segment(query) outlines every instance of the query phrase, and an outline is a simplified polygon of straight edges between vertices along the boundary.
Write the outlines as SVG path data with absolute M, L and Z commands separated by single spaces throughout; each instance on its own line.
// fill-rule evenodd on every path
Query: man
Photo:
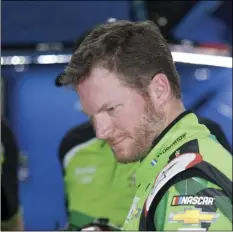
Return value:
M 22 219 L 20 214 L 18 194 L 18 160 L 19 154 L 15 139 L 13 134 L 3 119 L 1 119 L 1 178 L 1 230 L 24 230 L 23 225 Z
M 110 146 L 117 160 L 122 163 L 141 162 L 136 174 L 137 191 L 130 211 L 124 225 L 124 230 L 232 230 L 232 157 L 211 135 L 208 129 L 203 125 L 198 123 L 197 115 L 185 110 L 181 98 L 180 80 L 173 61 L 171 53 L 165 40 L 154 23 L 150 22 L 137 22 L 119 21 L 115 23 L 100 25 L 89 34 L 74 53 L 63 77 L 63 84 L 72 85 L 78 93 L 84 111 L 90 118 L 94 126 L 97 138 L 106 140 Z

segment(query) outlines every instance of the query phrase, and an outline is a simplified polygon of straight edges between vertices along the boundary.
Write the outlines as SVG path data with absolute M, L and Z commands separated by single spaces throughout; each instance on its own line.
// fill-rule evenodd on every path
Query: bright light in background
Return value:
M 57 56 L 55 55 L 40 55 L 37 60 L 38 63 L 41 64 L 52 64 L 57 63 Z
M 1 65 L 19 65 L 30 64 L 31 62 L 31 58 L 28 56 L 8 56 L 4 57 L 1 57 Z
M 27 63 L 26 58 L 27 57 L 21 56 L 13 56 L 11 59 L 11 63 L 14 65 L 19 65 L 26 64 Z
M 117 21 L 117 19 L 115 18 L 110 18 L 106 21 L 109 23 L 112 23 Z
M 68 63 L 70 61 L 71 57 L 71 55 L 40 55 L 37 59 L 37 63 L 42 64 L 48 64 L 63 63 Z
M 173 58 L 175 62 L 180 62 L 185 63 L 196 64 L 213 66 L 224 67 L 228 68 L 232 68 L 232 57 L 217 56 L 211 55 L 198 54 L 190 53 L 176 52 L 172 52 Z
M 13 56 L 11 59 L 11 63 L 14 65 L 20 64 L 21 60 L 19 56 Z
M 71 59 L 71 55 L 58 55 L 57 58 L 57 63 L 68 63 L 70 60 Z
M 204 65 L 221 67 L 232 68 L 232 57 L 231 57 L 212 55 L 199 54 L 183 52 L 172 52 L 172 55 L 175 62 Z M 71 55 L 63 55 L 61 54 L 57 55 L 53 54 L 51 55 L 41 55 L 36 58 L 36 63 L 41 64 L 50 64 L 63 63 L 67 63 L 71 60 Z M 19 65 L 28 64 L 32 63 L 32 59 L 28 56 L 8 56 L 4 57 L 1 57 L 1 65 Z

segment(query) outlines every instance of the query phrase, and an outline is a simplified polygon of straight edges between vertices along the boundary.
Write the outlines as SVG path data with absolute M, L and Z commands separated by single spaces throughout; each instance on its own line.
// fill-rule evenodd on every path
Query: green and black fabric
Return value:
M 156 140 L 149 154 L 140 164 L 136 174 L 137 191 L 123 227 L 124 230 L 145 230 L 149 231 L 158 230 L 171 230 L 175 231 L 188 230 L 228 230 L 232 231 L 232 155 L 223 147 L 203 124 L 199 124 L 198 119 L 192 112 L 186 111 L 170 124 Z

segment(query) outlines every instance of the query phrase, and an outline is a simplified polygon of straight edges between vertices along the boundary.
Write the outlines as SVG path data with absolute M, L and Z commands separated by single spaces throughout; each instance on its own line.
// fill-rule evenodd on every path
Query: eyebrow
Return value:
M 107 102 L 103 104 L 97 111 L 97 113 L 101 113 L 100 112 L 105 110 L 111 105 L 110 102 Z M 83 110 L 82 108 L 82 112 L 87 115 L 89 115 Z M 91 117 L 91 116 L 90 115 L 90 117 Z

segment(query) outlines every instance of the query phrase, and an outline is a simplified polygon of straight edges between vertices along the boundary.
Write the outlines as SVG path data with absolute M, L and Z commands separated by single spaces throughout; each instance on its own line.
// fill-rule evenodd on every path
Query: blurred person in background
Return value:
M 219 124 L 207 118 L 198 116 L 199 122 L 200 124 L 204 124 L 209 130 L 211 133 L 211 135 L 215 136 L 217 140 L 228 152 L 232 153 L 232 150 L 230 145 L 224 132 Z
M 96 226 L 102 230 L 115 230 L 122 226 L 126 217 L 136 191 L 136 186 L 134 177 L 137 164 L 120 164 L 116 161 L 108 144 L 96 138 L 92 125 L 88 122 L 70 130 L 63 139 L 60 146 L 59 154 L 64 176 L 66 205 L 69 221 L 69 229 L 82 229 L 91 226 Z
M 19 151 L 16 142 L 15 138 L 11 130 L 8 126 L 5 120 L 1 117 L 1 177 L 1 230 L 10 231 L 24 230 L 23 222 L 20 211 L 20 207 L 18 193 L 18 169 Z
M 156 25 L 151 22 L 139 22 L 119 21 L 114 23 L 97 26 L 84 40 L 74 53 L 61 80 L 64 85 L 70 85 L 78 92 L 83 110 L 90 118 L 94 126 L 97 138 L 108 142 L 117 160 L 122 163 L 129 163 L 140 162 L 136 175 L 137 191 L 124 225 L 123 230 L 232 230 L 232 156 L 211 134 L 207 127 L 199 123 L 196 115 L 184 108 L 181 98 L 180 80 L 167 44 Z
M 134 179 L 135 171 L 138 164 L 121 164 L 117 162 L 112 153 L 111 149 L 107 143 L 94 137 L 95 133 L 90 122 L 87 122 L 73 128 L 66 133 L 60 144 L 59 151 L 59 157 L 64 175 L 66 206 L 68 214 L 69 225 L 69 229 L 74 229 L 79 230 L 83 228 L 92 227 L 98 228 L 102 230 L 115 230 L 123 226 L 124 221 L 126 217 L 136 191 L 136 185 Z M 89 32 L 87 32 L 80 36 L 73 47 L 77 48 Z M 56 86 L 61 86 L 60 80 L 61 76 L 58 76 L 56 80 Z

